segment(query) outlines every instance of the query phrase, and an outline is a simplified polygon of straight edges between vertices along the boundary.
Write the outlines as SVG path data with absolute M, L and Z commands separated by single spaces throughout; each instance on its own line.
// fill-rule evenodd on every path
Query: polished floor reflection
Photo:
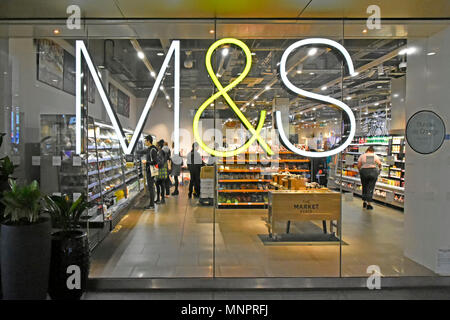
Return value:
M 332 277 L 340 275 L 339 260 L 340 250 L 342 250 L 342 276 L 367 276 L 366 270 L 369 265 L 378 265 L 383 276 L 419 276 L 434 275 L 431 271 L 419 265 L 403 256 L 402 234 L 403 230 L 403 213 L 394 209 L 376 205 L 374 210 L 369 212 L 362 209 L 360 198 L 356 198 L 352 201 L 343 201 L 343 239 L 346 244 L 341 247 L 335 244 L 264 245 L 258 235 L 267 233 L 266 220 L 268 210 L 218 210 L 198 205 L 196 199 L 189 200 L 182 187 L 179 197 L 168 197 L 166 205 L 158 207 L 153 211 L 134 208 L 128 212 L 114 230 L 93 252 L 90 277 L 209 277 L 213 276 L 222 277 Z M 317 227 L 313 225 L 293 225 L 292 233 L 296 228 L 319 229 L 319 223 Z

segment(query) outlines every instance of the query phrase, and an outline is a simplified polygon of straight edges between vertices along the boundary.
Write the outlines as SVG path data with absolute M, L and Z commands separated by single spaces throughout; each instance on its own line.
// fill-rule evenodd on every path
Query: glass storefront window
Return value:
M 449 274 L 445 261 L 448 239 L 445 205 L 449 198 L 445 181 L 448 152 L 446 142 L 434 153 L 424 155 L 409 147 L 405 129 L 409 118 L 419 111 L 434 111 L 447 125 L 448 115 L 448 62 L 450 24 L 446 21 L 383 21 L 380 29 L 368 30 L 364 20 L 277 20 L 177 19 L 173 20 L 88 20 L 80 30 L 69 30 L 54 21 L 0 23 L 0 67 L 2 100 L 1 131 L 6 133 L 2 149 L 18 166 L 14 175 L 22 183 L 37 179 L 45 194 L 68 194 L 74 198 L 85 192 L 93 206 L 83 215 L 82 226 L 88 233 L 92 252 L 90 277 L 116 278 L 238 277 L 249 278 L 294 277 L 362 277 L 375 270 L 385 276 L 432 276 Z M 95 68 L 94 76 L 83 54 L 80 68 L 81 154 L 76 155 L 76 43 L 82 40 Z M 161 151 L 168 149 L 167 174 L 159 167 L 154 182 L 148 182 L 145 151 L 148 135 L 156 146 L 162 139 Z M 119 122 L 124 138 L 129 144 L 140 121 L 144 121 L 142 131 L 136 134 L 136 148 L 128 155 L 115 129 Z M 293 49 L 282 62 L 287 49 L 299 41 L 313 38 L 329 39 L 338 45 L 318 41 Z M 414 132 L 433 134 L 434 125 L 425 123 Z M 149 209 L 152 187 L 159 202 Z M 178 152 L 183 162 L 178 166 L 172 161 Z M 171 46 L 179 41 L 179 67 L 176 62 L 178 51 Z M 329 155 L 349 140 L 345 150 Z M 208 54 L 210 47 L 225 37 L 224 41 Z M 301 152 L 315 152 L 327 155 L 315 157 Z M 363 169 L 375 169 L 371 179 Z M 350 68 L 346 54 L 350 56 L 354 71 Z M 106 100 L 115 116 L 105 106 Z

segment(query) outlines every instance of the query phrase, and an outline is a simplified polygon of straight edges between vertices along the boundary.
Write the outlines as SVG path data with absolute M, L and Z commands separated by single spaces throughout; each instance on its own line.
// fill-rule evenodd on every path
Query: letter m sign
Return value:
M 118 137 L 121 146 L 125 154 L 130 154 L 133 152 L 146 121 L 153 103 L 157 95 L 164 75 L 168 67 L 171 57 L 175 55 L 174 68 L 174 131 L 173 135 L 174 143 L 174 153 L 179 155 L 179 102 L 180 80 L 180 42 L 176 40 L 172 42 L 161 68 L 158 74 L 154 85 L 146 102 L 138 121 L 129 144 L 126 139 L 121 125 L 116 113 L 112 107 L 108 96 L 101 80 L 93 63 L 85 44 L 82 40 L 77 40 L 76 43 L 76 121 L 76 153 L 81 154 L 81 110 L 82 106 L 81 85 L 81 79 L 82 75 L 81 68 L 81 60 L 84 56 L 89 71 L 93 79 L 107 113 Z

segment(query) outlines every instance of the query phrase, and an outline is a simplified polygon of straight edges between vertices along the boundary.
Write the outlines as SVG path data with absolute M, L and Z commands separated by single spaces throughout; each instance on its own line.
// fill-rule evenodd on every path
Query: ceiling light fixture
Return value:
M 141 59 L 141 60 L 145 58 L 145 56 L 143 52 L 142 51 L 138 51 L 137 54 L 138 58 Z
M 54 28 L 53 33 L 56 35 L 60 34 L 60 30 L 59 29 L 55 29 Z
M 157 55 L 160 56 L 164 56 L 164 53 L 160 52 L 158 52 Z
M 369 31 L 366 29 L 365 29 L 361 32 L 366 33 Z
M 229 53 L 229 49 L 227 47 L 223 49 L 222 50 L 221 52 L 222 56 L 226 57 Z
M 327 86 L 322 86 L 321 89 L 323 91 L 327 90 Z
M 213 29 L 209 30 L 210 35 L 211 34 L 214 34 L 215 33 L 214 29 Z
M 427 55 L 430 56 L 436 55 L 436 52 L 428 52 Z
M 317 53 L 318 49 L 316 48 L 312 48 L 308 51 L 308 55 L 311 56 L 313 56 Z
M 270 90 L 271 88 L 268 84 L 266 87 L 265 85 L 265 90 Z

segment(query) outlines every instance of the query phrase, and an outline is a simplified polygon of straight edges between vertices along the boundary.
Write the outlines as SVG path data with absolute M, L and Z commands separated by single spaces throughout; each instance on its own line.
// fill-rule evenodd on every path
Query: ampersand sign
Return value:
M 242 81 L 250 71 L 252 63 L 252 57 L 249 49 L 244 42 L 233 38 L 224 38 L 213 43 L 207 52 L 205 60 L 206 68 L 218 91 L 204 102 L 195 114 L 193 122 L 193 130 L 195 139 L 199 144 L 201 148 L 210 154 L 219 157 L 228 157 L 236 155 L 245 151 L 253 142 L 258 141 L 261 147 L 266 151 L 268 155 L 273 155 L 273 151 L 271 149 L 260 135 L 266 116 L 266 110 L 261 111 L 259 121 L 255 129 L 227 93 Z M 226 151 L 220 151 L 210 148 L 204 143 L 199 134 L 198 127 L 201 115 L 208 106 L 222 95 L 228 104 L 236 114 L 243 124 L 252 135 L 250 139 L 243 145 L 237 149 Z M 246 58 L 246 64 L 242 73 L 234 80 L 225 87 L 223 87 L 216 76 L 211 64 L 213 52 L 220 46 L 225 44 L 233 44 L 241 48 L 245 54 Z

